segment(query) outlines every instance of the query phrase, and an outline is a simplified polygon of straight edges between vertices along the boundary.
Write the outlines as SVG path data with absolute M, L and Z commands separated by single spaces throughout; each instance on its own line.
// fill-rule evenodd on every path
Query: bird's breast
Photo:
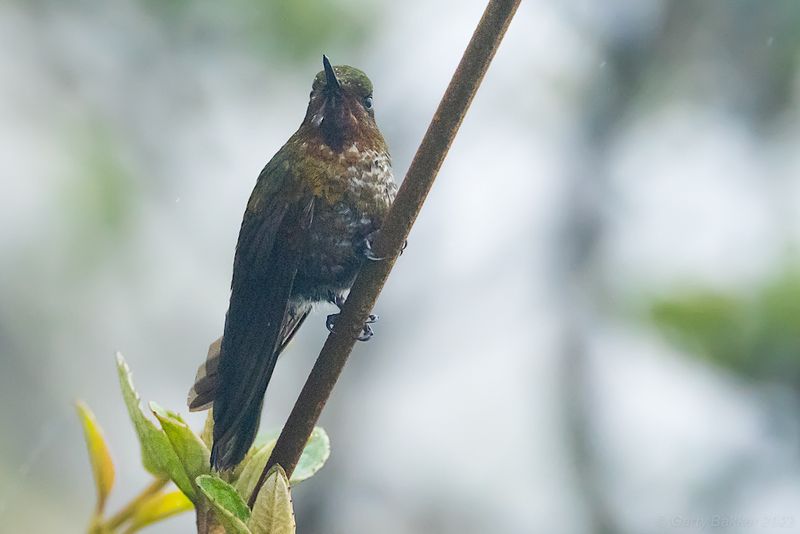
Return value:
M 309 231 L 306 252 L 303 256 L 295 282 L 295 296 L 314 301 L 327 299 L 330 292 L 340 292 L 350 287 L 364 259 L 365 239 L 380 228 L 396 193 L 396 187 L 392 176 L 390 158 L 385 151 L 368 150 L 360 151 L 351 148 L 342 153 L 344 165 L 340 165 L 326 180 L 326 185 L 315 200 L 313 219 Z

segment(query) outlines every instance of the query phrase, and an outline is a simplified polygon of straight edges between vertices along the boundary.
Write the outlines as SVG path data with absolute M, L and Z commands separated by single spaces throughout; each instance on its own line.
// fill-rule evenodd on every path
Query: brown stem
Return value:
M 250 498 L 251 508 L 271 466 L 279 463 L 290 477 L 354 345 L 357 336 L 374 305 L 403 246 L 477 90 L 521 0 L 490 0 L 488 5 L 468 45 L 419 147 L 374 246 L 375 254 L 386 259 L 366 263 L 357 278 L 337 320 L 337 333 L 329 335 L 285 425 L 268 462 Z
M 196 507 L 196 525 L 198 534 L 225 534 L 225 529 L 216 519 L 216 517 L 208 505 L 201 501 Z

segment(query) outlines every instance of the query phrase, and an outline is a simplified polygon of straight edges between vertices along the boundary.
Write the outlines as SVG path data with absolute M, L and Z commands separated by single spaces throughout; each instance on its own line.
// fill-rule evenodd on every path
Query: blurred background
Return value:
M 800 4 L 794 0 L 568 0 L 523 2 L 376 309 L 381 317 L 374 339 L 357 347 L 322 418 L 334 448 L 326 468 L 293 492 L 299 533 L 587 533 L 800 532 L 800 150 Z M 1 532 L 83 532 L 94 505 L 93 484 L 73 400 L 81 397 L 93 408 L 110 441 L 118 472 L 112 511 L 137 493 L 148 481 L 118 388 L 112 354 L 125 354 L 142 397 L 186 414 L 185 396 L 208 345 L 222 330 L 235 243 L 244 206 L 260 169 L 300 123 L 321 55 L 364 69 L 374 81 L 376 113 L 401 178 L 485 5 L 483 1 L 298 0 L 294 1 L 4 0 L 0 6 L 0 525 Z M 280 361 L 268 392 L 262 429 L 280 428 L 324 340 L 326 309 L 319 310 Z M 191 532 L 195 518 L 189 513 L 151 528 L 152 532 Z M 188 417 L 199 428 L 204 416 Z

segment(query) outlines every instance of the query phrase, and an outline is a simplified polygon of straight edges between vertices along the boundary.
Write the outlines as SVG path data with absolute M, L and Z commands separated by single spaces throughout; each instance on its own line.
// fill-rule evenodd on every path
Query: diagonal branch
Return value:
M 355 282 L 337 320 L 337 332 L 329 335 L 285 425 L 268 462 L 250 498 L 251 508 L 271 466 L 279 463 L 290 476 L 344 366 L 364 323 L 373 307 L 405 242 L 477 90 L 521 0 L 490 0 L 417 151 L 374 246 L 375 254 L 386 259 L 365 264 Z

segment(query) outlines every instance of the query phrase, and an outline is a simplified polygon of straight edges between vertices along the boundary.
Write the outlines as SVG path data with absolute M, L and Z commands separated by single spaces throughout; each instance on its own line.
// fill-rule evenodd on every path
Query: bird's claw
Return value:
M 326 327 L 329 332 L 334 333 L 335 322 L 336 316 L 337 318 L 339 314 L 332 314 L 327 316 L 326 321 Z
M 364 244 L 364 251 L 363 253 L 366 258 L 371 261 L 381 261 L 385 259 L 385 257 L 377 256 L 372 248 L 372 240 L 370 237 L 366 237 Z
M 365 323 L 362 328 L 361 332 L 356 338 L 356 340 L 361 342 L 368 341 L 374 334 L 372 329 L 369 324 L 370 323 Z
M 364 241 L 364 251 L 363 253 L 366 258 L 371 261 L 381 261 L 385 259 L 385 256 L 378 256 L 374 251 L 372 247 L 373 233 L 366 237 Z M 402 255 L 408 245 L 408 241 L 404 239 L 404 241 L 399 254 Z
M 374 334 L 374 333 L 370 325 L 375 323 L 380 318 L 376 315 L 370 314 L 365 322 L 359 335 L 354 338 L 358 341 L 368 341 Z M 339 315 L 339 313 L 328 315 L 326 319 L 326 327 L 329 332 L 335 333 L 335 325 L 336 319 Z

